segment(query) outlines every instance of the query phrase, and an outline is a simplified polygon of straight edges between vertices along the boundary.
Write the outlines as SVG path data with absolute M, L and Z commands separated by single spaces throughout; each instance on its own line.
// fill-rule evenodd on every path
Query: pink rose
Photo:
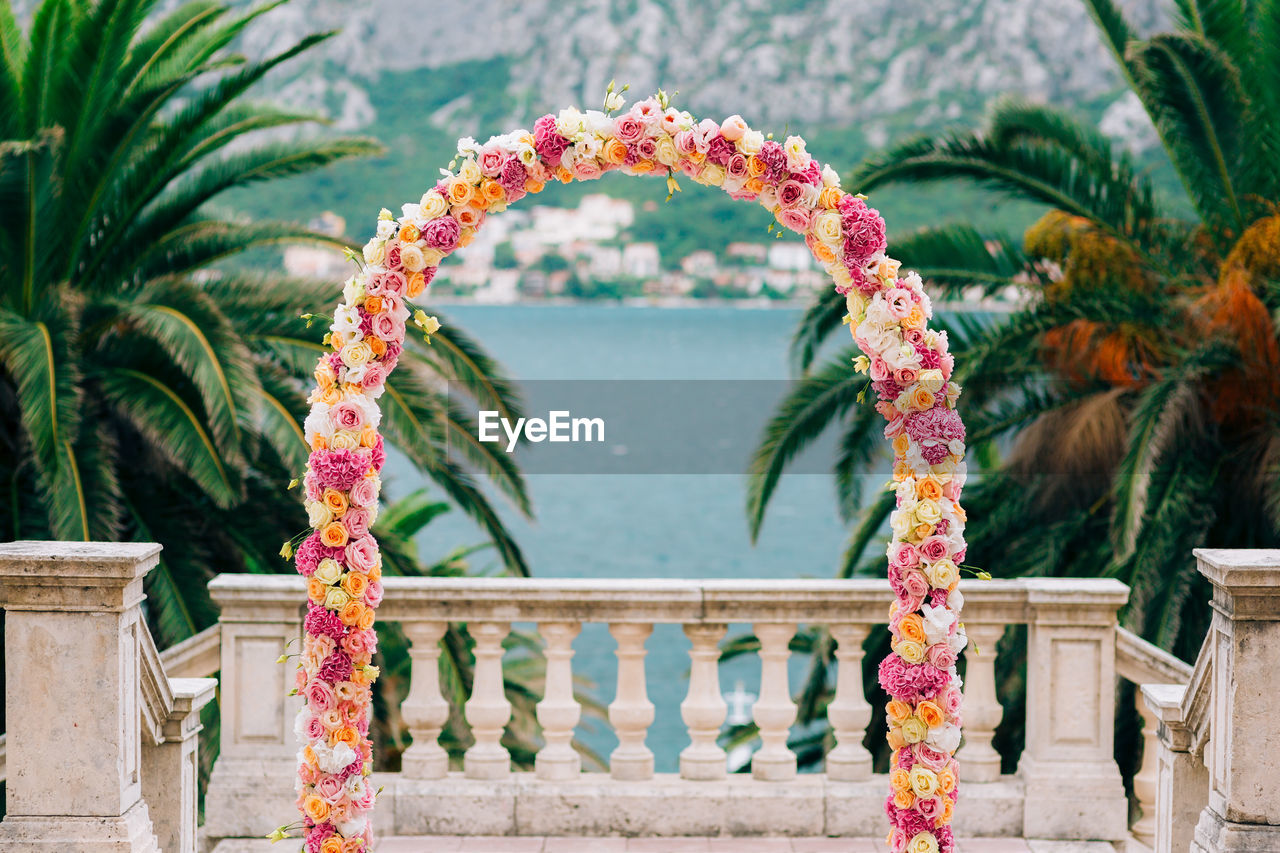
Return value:
M 617 139 L 625 144 L 630 145 L 638 141 L 644 135 L 644 125 L 639 119 L 629 113 L 615 118 L 614 127 L 614 134 Z
M 896 383 L 904 388 L 909 386 L 915 382 L 918 377 L 917 371 L 912 368 L 901 368 L 893 371 L 893 378 Z
M 813 211 L 805 207 L 798 206 L 796 207 L 784 207 L 779 213 L 777 218 L 780 224 L 792 231 L 799 233 L 806 233 L 812 225 Z
M 375 608 L 380 604 L 383 598 L 384 592 L 383 586 L 379 580 L 368 585 L 365 595 L 365 601 L 368 606 Z
M 943 807 L 943 800 L 939 797 L 918 798 L 914 806 L 920 814 L 930 820 L 934 820 L 942 815 Z
M 393 295 L 399 297 L 403 297 L 407 290 L 407 280 L 404 274 L 397 270 L 392 270 L 383 274 L 383 284 L 382 293 Z
M 329 412 L 329 417 L 335 429 L 350 430 L 358 430 L 364 425 L 364 412 L 362 408 L 348 401 L 344 401 L 332 407 Z
M 686 130 L 677 132 L 673 138 L 676 149 L 682 156 L 689 156 L 697 150 L 694 132 Z
M 386 373 L 385 369 L 381 363 L 376 360 L 367 364 L 364 375 L 361 379 L 361 387 L 366 390 L 370 390 L 381 386 L 386 381 Z
M 948 544 L 946 538 L 941 536 L 930 536 L 921 543 L 920 552 L 928 562 L 936 562 L 946 557 L 948 553 Z
M 943 642 L 929 647 L 927 651 L 926 658 L 931 665 L 941 670 L 949 670 L 956 662 L 956 653 L 947 643 Z
M 593 180 L 602 176 L 603 171 L 598 161 L 593 158 L 587 158 L 577 161 L 574 165 L 572 172 L 577 180 Z
M 353 485 L 350 490 L 350 499 L 353 504 L 364 507 L 372 507 L 377 503 L 378 485 L 373 478 L 362 478 Z
M 639 140 L 635 143 L 635 148 L 636 152 L 642 159 L 651 161 L 655 159 L 657 151 L 656 146 L 656 140 L 651 137 L 646 137 Z
M 373 316 L 371 328 L 373 335 L 385 341 L 395 340 L 403 337 L 403 328 L 390 313 L 380 313 Z
M 903 587 L 910 596 L 922 598 L 929 593 L 930 585 L 925 575 L 921 571 L 913 569 L 905 573 L 903 577 Z
M 920 555 L 913 543 L 899 542 L 894 544 L 890 559 L 890 564 L 899 569 L 912 569 L 920 563 Z
M 308 739 L 312 741 L 318 740 L 326 735 L 325 728 L 322 721 L 319 717 L 313 715 L 308 719 L 305 730 L 305 734 Z
M 319 780 L 315 787 L 316 789 L 316 795 L 323 799 L 331 805 L 336 805 L 344 796 L 346 792 L 345 785 L 337 776 L 329 775 Z
M 347 544 L 345 554 L 347 566 L 353 570 L 366 574 L 378 564 L 379 554 L 378 546 L 372 537 L 367 535 Z
M 369 533 L 370 517 L 370 511 L 362 507 L 350 507 L 342 517 L 342 522 L 347 530 L 350 539 L 356 539 L 365 536 Z
M 745 179 L 748 174 L 748 165 L 747 158 L 742 153 L 734 153 L 729 159 L 725 168 L 728 174 L 736 178 L 740 178 Z
M 477 163 L 483 175 L 490 178 L 496 178 L 501 172 L 507 156 L 504 152 L 495 146 L 486 146 L 480 153 Z
M 304 688 L 304 695 L 311 710 L 318 714 L 336 707 L 336 697 L 332 687 L 322 679 L 314 678 Z
M 355 630 L 348 633 L 343 640 L 343 649 L 354 658 L 364 655 L 371 655 L 376 648 L 376 633 L 371 630 Z
M 944 751 L 935 749 L 924 743 L 917 743 L 912 746 L 911 751 L 915 759 L 927 768 L 935 772 L 941 772 L 951 761 L 951 756 Z
M 778 186 L 778 203 L 785 208 L 790 208 L 800 204 L 804 197 L 804 185 L 793 179 L 788 179 Z
M 422 237 L 428 247 L 448 252 L 456 248 L 461 231 L 459 223 L 451 216 L 443 215 L 427 223 L 422 230 Z
M 948 718 L 956 718 L 959 714 L 962 707 L 963 699 L 962 691 L 953 684 L 941 693 L 939 697 L 940 705 Z
M 890 835 L 888 841 L 888 846 L 891 853 L 905 853 L 908 844 L 910 840 L 902 829 L 894 827 Z

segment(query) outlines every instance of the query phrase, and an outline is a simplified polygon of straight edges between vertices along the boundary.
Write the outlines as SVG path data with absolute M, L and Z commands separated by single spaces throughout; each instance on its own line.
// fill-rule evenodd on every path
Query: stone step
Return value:
M 418 836 L 414 837 L 388 837 L 377 842 L 374 853 L 884 853 L 883 839 L 859 838 L 765 838 L 761 837 L 719 838 L 676 837 L 672 838 L 528 837 L 493 836 Z M 1117 847 L 1105 842 L 1028 840 L 1011 838 L 971 838 L 960 840 L 957 853 L 1117 853 Z M 213 853 L 277 853 L 267 841 L 246 840 L 223 840 Z

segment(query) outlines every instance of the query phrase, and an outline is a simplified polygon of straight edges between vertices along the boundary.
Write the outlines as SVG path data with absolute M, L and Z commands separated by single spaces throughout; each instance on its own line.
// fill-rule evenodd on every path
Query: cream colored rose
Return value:
M 345 366 L 352 368 L 363 366 L 371 360 L 373 354 L 368 344 L 363 341 L 346 344 L 341 351 L 341 359 Z
M 320 561 L 313 576 L 323 583 L 330 586 L 337 584 L 341 579 L 343 571 L 342 566 L 334 558 L 326 558 Z
M 916 764 L 910 772 L 910 781 L 911 789 L 920 797 L 925 798 L 934 796 L 939 790 L 939 781 L 936 773 L 922 765 Z
M 725 169 L 721 166 L 717 164 L 707 164 L 703 169 L 699 177 L 701 183 L 711 186 L 722 186 L 725 180 L 726 174 Z
M 335 432 L 329 442 L 329 449 L 334 450 L 350 450 L 358 448 L 360 445 L 359 435 L 348 430 L 340 430 Z
M 829 164 L 825 164 L 822 169 L 821 174 L 822 184 L 827 187 L 840 187 L 840 179 L 838 173 Z
M 739 149 L 745 154 L 751 155 L 759 153 L 762 147 L 764 139 L 763 132 L 756 130 L 748 129 L 743 134 L 738 143 Z
M 480 169 L 474 158 L 469 157 L 461 164 L 457 176 L 468 183 L 473 185 L 479 183 L 482 177 Z
M 379 240 L 375 238 L 370 240 L 363 248 L 363 257 L 367 264 L 372 265 L 380 264 L 385 258 L 385 240 Z
M 906 718 L 903 722 L 901 727 L 904 740 L 910 743 L 918 743 L 924 740 L 928 733 L 928 728 L 920 718 L 914 715 Z
M 679 154 L 671 137 L 663 134 L 656 139 L 656 157 L 659 162 L 668 166 L 674 166 L 679 160 Z
M 843 236 L 841 218 L 839 213 L 827 210 L 820 213 L 813 219 L 812 232 L 818 240 L 830 246 L 837 246 L 841 244 Z
M 935 368 L 922 370 L 918 375 L 917 380 L 918 385 L 930 394 L 935 394 L 944 387 L 945 383 L 941 370 Z
M 899 511 L 894 511 L 891 515 L 891 529 L 895 537 L 899 539 L 904 539 L 913 526 L 911 519 L 908 515 Z
M 939 849 L 939 845 L 935 836 L 931 833 L 926 831 L 918 834 L 909 841 L 907 848 L 907 853 L 938 853 Z
M 411 273 L 418 272 L 422 270 L 426 265 L 422 250 L 415 245 L 411 244 L 403 244 L 401 247 L 401 259 L 404 269 Z
M 934 588 L 944 589 L 949 587 L 959 579 L 959 569 L 951 559 L 944 559 L 931 564 L 926 569 L 926 576 Z
M 917 664 L 923 662 L 926 651 L 922 644 L 914 641 L 905 640 L 898 643 L 895 650 L 900 657 L 909 664 Z
M 429 221 L 443 215 L 448 210 L 448 203 L 441 193 L 433 189 L 423 195 L 420 202 L 421 208 L 421 213 L 424 219 Z
M 308 516 L 309 525 L 313 528 L 320 528 L 332 521 L 332 514 L 321 501 L 306 501 L 305 506 Z
M 351 601 L 350 595 L 338 587 L 331 587 L 326 594 L 324 605 L 327 609 L 334 610 L 339 610 Z

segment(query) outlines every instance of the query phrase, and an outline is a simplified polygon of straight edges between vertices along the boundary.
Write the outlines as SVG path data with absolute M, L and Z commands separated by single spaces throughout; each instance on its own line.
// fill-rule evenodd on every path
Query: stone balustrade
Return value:
M 873 710 L 863 691 L 864 643 L 886 623 L 890 592 L 885 581 L 574 580 L 491 578 L 388 578 L 379 620 L 399 623 L 412 645 L 410 690 L 400 710 L 412 738 L 399 773 L 381 774 L 380 822 L 384 833 L 399 835 L 880 835 L 887 779 L 875 773 L 865 746 Z M 1128 588 L 1112 580 L 1027 579 L 966 583 L 964 621 L 977 649 L 966 655 L 965 742 L 960 751 L 965 806 L 956 813 L 959 834 L 1127 840 L 1129 806 L 1112 748 L 1117 675 L 1138 674 L 1149 649 L 1117 638 L 1117 610 L 1127 601 Z M 292 576 L 222 575 L 209 585 L 222 611 L 223 749 L 208 792 L 206 830 L 211 839 L 260 836 L 292 814 L 295 699 L 284 698 L 292 675 L 274 663 L 287 642 L 300 636 L 303 580 Z M 797 712 L 787 678 L 788 644 L 801 625 L 824 626 L 835 643 L 836 694 L 827 711 L 834 739 L 823 772 L 799 774 L 788 740 Z M 616 644 L 617 685 L 607 716 L 618 741 L 606 773 L 586 773 L 572 745 L 582 713 L 573 691 L 573 643 L 583 623 L 605 623 Z M 655 715 L 645 678 L 645 644 L 656 624 L 681 624 L 692 646 L 680 713 L 689 737 L 674 774 L 657 773 L 646 737 Z M 545 644 L 546 685 L 536 711 L 544 742 L 531 773 L 515 773 L 500 737 L 512 714 L 502 683 L 503 642 L 513 623 L 533 623 Z M 759 640 L 760 691 L 752 713 L 762 741 L 749 774 L 729 774 L 718 739 L 727 715 L 719 681 L 718 645 L 731 625 L 747 625 Z M 1004 713 L 996 696 L 995 655 L 1007 627 L 1026 625 L 1028 682 L 1026 744 L 1017 773 L 1004 775 L 991 741 Z M 439 679 L 440 643 L 450 623 L 466 623 L 475 643 L 474 685 L 461 710 L 474 736 L 458 768 L 437 741 L 452 711 Z M 662 689 L 686 674 L 666 672 Z
M 213 698 L 216 681 L 206 678 L 169 678 L 141 615 L 143 577 L 159 560 L 160 546 L 142 543 L 17 542 L 0 544 L 0 604 L 5 614 L 5 744 L 6 816 L 0 824 L 0 850 L 18 853 L 195 853 L 197 808 L 196 755 L 200 709 Z

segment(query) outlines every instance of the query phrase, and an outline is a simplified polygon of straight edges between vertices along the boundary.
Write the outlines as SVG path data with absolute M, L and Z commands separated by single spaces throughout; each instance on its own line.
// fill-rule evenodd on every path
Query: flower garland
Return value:
M 372 848 L 369 720 L 376 642 L 373 614 L 382 597 L 381 558 L 370 528 L 376 517 L 384 452 L 377 401 L 402 353 L 411 299 L 423 293 L 447 255 L 470 242 L 487 217 L 551 182 L 595 179 L 610 171 L 665 175 L 674 194 L 679 174 L 767 208 L 782 227 L 799 233 L 848 301 L 850 330 L 865 355 L 855 360 L 856 370 L 869 373 L 894 449 L 897 508 L 892 518 L 889 577 L 897 598 L 890 611 L 894 653 L 880 665 L 880 682 L 893 698 L 888 707 L 893 785 L 887 804 L 893 853 L 949 853 L 955 848 L 949 825 L 957 796 L 954 752 L 960 738 L 960 685 L 954 665 L 963 646 L 957 564 L 964 558 L 963 512 L 957 502 L 964 477 L 964 429 L 954 407 L 958 396 L 945 334 L 926 328 L 933 311 L 918 274 L 900 275 L 898 262 L 886 256 L 884 221 L 861 197 L 842 191 L 836 171 L 813 160 L 798 135 L 776 143 L 735 115 L 719 123 L 672 108 L 662 91 L 619 114 L 623 97 L 610 86 L 603 111 L 569 109 L 537 119 L 532 132 L 518 130 L 479 144 L 469 138 L 459 141 L 458 157 L 435 186 L 396 217 L 384 210 L 358 264 L 361 270 L 347 281 L 325 342 L 333 349 L 318 359 L 304 435 L 312 450 L 303 482 L 311 531 L 295 550 L 296 570 L 307 578 L 308 602 L 297 690 L 306 700 L 294 726 L 301 743 L 297 787 L 304 853 L 368 853 Z M 428 337 L 440 324 L 419 309 L 414 322 Z

